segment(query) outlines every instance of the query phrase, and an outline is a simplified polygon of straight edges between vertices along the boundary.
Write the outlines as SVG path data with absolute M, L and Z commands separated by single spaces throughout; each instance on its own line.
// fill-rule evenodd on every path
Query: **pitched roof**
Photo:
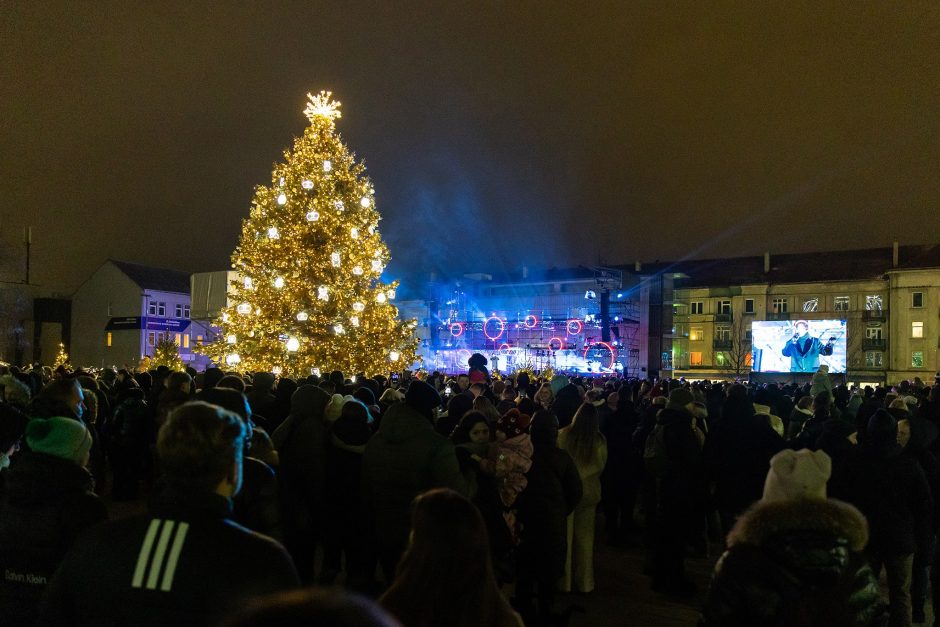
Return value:
M 676 276 L 676 287 L 697 287 L 776 283 L 795 283 L 870 279 L 879 278 L 891 270 L 940 267 L 940 245 L 913 245 L 899 247 L 899 259 L 897 267 L 892 266 L 892 247 L 825 252 L 770 254 L 770 272 L 763 272 L 764 256 L 723 258 L 703 260 L 691 260 L 644 265 L 641 274 L 672 273 L 685 276 Z
M 167 292 L 190 293 L 190 273 L 176 270 L 147 266 L 114 260 L 112 258 L 111 262 L 141 288 Z

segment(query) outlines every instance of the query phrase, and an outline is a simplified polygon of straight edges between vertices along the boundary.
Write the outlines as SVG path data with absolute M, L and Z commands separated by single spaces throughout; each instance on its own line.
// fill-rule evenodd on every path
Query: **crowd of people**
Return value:
M 667 595 L 691 598 L 697 589 L 685 570 L 686 558 L 723 547 L 702 611 L 702 625 L 906 625 L 923 620 L 928 595 L 940 606 L 940 577 L 931 577 L 940 522 L 940 387 L 915 380 L 890 388 L 834 388 L 823 371 L 804 384 L 771 385 L 553 376 L 492 377 L 476 355 L 467 372 L 454 377 L 421 371 L 393 378 L 340 373 L 294 379 L 265 372 L 84 370 L 2 367 L 0 379 L 0 613 L 4 625 L 313 624 L 360 625 L 559 625 L 567 620 L 557 592 L 592 593 L 596 528 L 611 546 L 645 546 L 651 589 Z M 878 577 L 883 568 L 888 581 L 887 604 L 879 596 Z

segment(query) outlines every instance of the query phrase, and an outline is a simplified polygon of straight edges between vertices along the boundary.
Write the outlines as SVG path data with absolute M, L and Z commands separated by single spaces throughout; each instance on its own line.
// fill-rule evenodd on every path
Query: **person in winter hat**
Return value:
M 84 466 L 88 461 L 92 440 L 87 428 L 74 418 L 55 417 L 46 419 L 35 418 L 26 425 L 25 438 L 29 449 L 18 453 L 11 460 L 10 468 L 3 472 L 3 482 L 0 488 L 0 561 L 5 575 L 0 580 L 0 621 L 5 626 L 17 627 L 37 624 L 37 617 L 41 599 L 53 574 L 81 532 L 107 518 L 107 508 L 93 493 L 94 479 Z
M 92 436 L 85 425 L 70 418 L 55 417 L 46 419 L 35 419 L 29 422 L 26 428 L 26 441 L 31 451 L 45 454 L 71 461 L 83 467 L 87 464 L 92 444 Z
M 27 425 L 28 417 L 17 408 L 11 405 L 0 403 L 0 471 L 9 467 L 12 455 L 17 451 Z
M 828 498 L 826 488 L 832 467 L 831 460 L 824 451 L 782 450 L 772 458 L 766 479 L 763 497 L 740 517 L 727 537 L 728 548 L 717 564 L 700 625 L 704 627 L 743 625 L 855 626 L 883 624 L 883 609 L 879 601 L 877 581 L 862 552 L 868 540 L 868 527 L 865 517 L 853 505 Z

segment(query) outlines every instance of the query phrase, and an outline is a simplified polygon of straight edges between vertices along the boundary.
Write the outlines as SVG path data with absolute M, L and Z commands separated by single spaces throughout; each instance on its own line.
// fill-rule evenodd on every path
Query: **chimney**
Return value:
M 635 262 L 634 271 L 638 273 L 642 271 L 642 266 L 641 262 L 638 260 L 636 261 Z
M 528 268 L 525 264 L 522 267 L 522 276 L 523 280 L 528 279 Z
M 770 255 L 769 251 L 764 253 L 763 270 L 765 274 L 769 273 L 771 268 L 770 261 Z
M 894 240 L 892 251 L 892 267 L 897 268 L 899 264 L 899 242 Z

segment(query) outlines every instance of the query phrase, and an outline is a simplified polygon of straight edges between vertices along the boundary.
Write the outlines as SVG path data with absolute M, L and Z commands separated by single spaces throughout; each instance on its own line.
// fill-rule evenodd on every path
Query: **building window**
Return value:
M 866 328 L 866 334 L 865 336 L 867 339 L 880 340 L 883 338 L 883 331 L 881 325 L 877 326 L 870 326 Z
M 183 305 L 183 318 L 188 319 L 190 318 L 190 305 L 186 304 L 188 305 Z
M 157 311 L 157 303 L 152 301 L 148 303 L 148 315 L 155 316 Z
M 182 342 L 180 333 L 176 333 L 174 336 L 174 341 L 178 347 L 179 346 L 180 346 Z
M 692 341 L 701 341 L 703 338 L 703 331 L 702 327 L 691 327 L 690 330 L 689 339 Z
M 749 342 L 752 340 L 752 330 L 750 329 L 746 329 L 744 335 L 746 341 Z
M 157 315 L 160 316 L 166 316 L 166 303 L 162 302 L 158 302 L 157 305 Z
M 732 302 L 729 300 L 719 301 L 718 313 L 723 314 L 732 314 Z
M 112 346 L 112 333 L 107 331 L 106 336 L 106 344 L 107 348 Z
M 873 352 L 866 352 L 866 366 L 869 368 L 881 368 L 883 365 L 883 353 L 879 351 Z
M 718 327 L 716 330 L 716 339 L 723 341 L 731 341 L 731 327 Z
M 773 313 L 784 313 L 788 312 L 788 298 L 773 298 L 772 303 Z
M 834 311 L 849 311 L 849 296 L 836 296 L 834 299 Z
M 866 311 L 883 312 L 883 301 L 881 295 L 867 295 L 865 307 Z
M 911 338 L 923 338 L 923 321 L 913 321 L 911 324 Z
M 755 313 L 755 300 L 750 298 L 744 300 L 744 313 L 751 314 Z
M 923 308 L 923 292 L 912 292 L 912 308 Z
M 176 304 L 175 307 L 175 317 L 178 318 L 182 318 L 183 316 L 182 310 L 183 306 L 182 304 Z
M 804 301 L 802 307 L 803 312 L 814 312 L 818 311 L 819 299 L 817 298 L 812 298 Z
M 157 340 L 156 339 L 156 333 L 154 332 L 148 332 L 147 339 L 148 337 L 148 346 L 152 346 L 151 347 L 155 346 Z
M 702 366 L 703 359 L 702 358 L 702 352 L 692 351 L 694 352 L 690 352 L 690 366 Z
M 187 333 L 182 336 L 183 344 L 183 348 L 189 348 L 190 346 L 190 335 Z
M 695 301 L 691 302 L 691 306 L 690 311 L 691 314 L 702 314 L 704 310 L 704 303 L 701 301 Z
M 204 339 L 202 335 L 197 335 L 195 340 L 197 345 L 200 346 L 203 344 Z
M 923 368 L 924 362 L 923 351 L 913 351 L 912 353 L 911 366 L 914 368 Z
M 725 354 L 722 352 L 718 352 L 715 357 L 716 357 L 716 364 L 722 367 L 725 363 Z

